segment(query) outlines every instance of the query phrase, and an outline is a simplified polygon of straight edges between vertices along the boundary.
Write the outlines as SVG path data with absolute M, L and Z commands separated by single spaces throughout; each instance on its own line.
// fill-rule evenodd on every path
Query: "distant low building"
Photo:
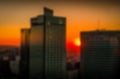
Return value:
M 0 57 L 0 77 L 1 79 L 6 77 L 10 77 L 11 73 L 10 62 L 9 60 L 4 60 L 3 57 Z
M 80 62 L 68 62 L 67 65 L 67 79 L 80 79 Z

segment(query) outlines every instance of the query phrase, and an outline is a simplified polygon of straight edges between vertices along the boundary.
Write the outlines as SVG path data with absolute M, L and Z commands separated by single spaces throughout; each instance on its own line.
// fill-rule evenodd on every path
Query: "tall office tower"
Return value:
M 120 42 L 118 38 L 120 37 L 120 31 L 92 31 L 88 32 L 82 32 L 81 35 L 81 40 L 82 44 L 81 49 L 81 65 L 80 63 L 81 71 L 81 78 L 84 79 L 114 79 L 116 78 L 118 61 L 118 53 L 119 53 L 118 51 L 120 47 L 119 46 L 119 42 Z
M 31 19 L 31 30 L 30 53 L 30 78 L 46 79 L 64 79 L 66 75 L 66 47 L 65 43 L 66 39 L 66 18 L 63 17 L 53 16 L 53 10 L 46 8 L 44 8 L 44 15 L 41 15 Z
M 21 48 L 20 52 L 21 50 L 21 54 L 20 58 L 21 56 L 20 65 L 20 74 L 22 78 L 28 78 L 29 72 L 29 49 L 30 35 L 30 29 L 21 29 Z

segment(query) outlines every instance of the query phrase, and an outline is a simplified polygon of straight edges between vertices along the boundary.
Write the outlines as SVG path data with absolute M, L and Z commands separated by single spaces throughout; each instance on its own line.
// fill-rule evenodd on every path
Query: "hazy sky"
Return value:
M 39 15 L 43 14 L 43 7 L 48 7 L 54 10 L 54 15 L 57 16 L 62 16 L 67 18 L 67 28 L 66 26 L 67 32 L 67 42 L 75 41 L 74 40 L 75 38 L 79 38 L 80 32 L 83 31 L 94 30 L 98 29 L 115 30 L 120 30 L 120 11 L 119 9 L 120 7 L 118 3 L 110 2 L 88 2 L 87 1 L 81 2 L 78 0 L 45 0 L 47 1 L 42 0 L 38 1 L 39 0 L 25 0 L 27 1 L 21 0 L 11 0 L 7 1 L 4 1 L 0 3 L 0 44 L 3 45 L 20 45 L 20 29 L 23 28 L 29 28 L 30 26 L 30 18 L 35 17 Z

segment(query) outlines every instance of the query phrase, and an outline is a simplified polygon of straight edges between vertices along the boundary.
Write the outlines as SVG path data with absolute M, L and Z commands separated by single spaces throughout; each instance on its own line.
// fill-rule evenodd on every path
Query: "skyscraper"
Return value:
M 66 18 L 64 17 L 53 16 L 53 10 L 46 8 L 44 8 L 44 15 L 40 15 L 36 17 L 31 19 L 31 27 L 30 44 L 30 78 L 49 79 L 64 79 L 66 75 L 66 44 L 65 40 L 66 42 Z
M 29 50 L 30 38 L 30 29 L 21 29 L 21 54 L 20 58 L 21 56 L 20 65 L 20 74 L 22 78 L 28 78 L 29 72 L 29 52 L 30 48 Z
M 81 49 L 81 73 L 82 79 L 115 79 L 117 72 L 118 66 L 117 68 L 118 62 L 118 55 L 119 51 L 118 53 L 120 47 L 119 46 L 120 39 L 119 41 L 120 33 L 120 31 L 91 31 L 89 32 L 82 32 L 81 35 L 81 40 L 82 44 Z

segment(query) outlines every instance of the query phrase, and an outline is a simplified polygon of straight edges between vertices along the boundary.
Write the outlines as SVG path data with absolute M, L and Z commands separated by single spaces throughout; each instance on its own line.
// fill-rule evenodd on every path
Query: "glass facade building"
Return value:
M 64 17 L 53 16 L 53 10 L 46 8 L 44 8 L 44 15 L 40 15 L 34 18 L 31 18 L 31 26 L 30 43 L 30 66 L 29 64 L 30 75 L 29 75 L 31 79 L 64 79 L 66 75 L 66 18 Z
M 28 78 L 29 72 L 29 56 L 30 48 L 29 50 L 30 38 L 30 29 L 21 29 L 21 52 L 20 56 L 21 54 L 20 58 L 21 56 L 20 60 L 21 58 L 20 63 L 20 74 L 22 78 Z
M 117 76 L 118 66 L 119 64 L 118 60 L 119 62 L 119 56 L 118 56 L 120 45 L 119 47 L 120 41 L 119 39 L 120 35 L 120 31 L 92 31 L 88 32 L 81 32 L 81 40 L 82 44 L 81 49 L 81 66 L 80 64 L 81 71 L 81 75 L 82 79 L 115 79 Z

